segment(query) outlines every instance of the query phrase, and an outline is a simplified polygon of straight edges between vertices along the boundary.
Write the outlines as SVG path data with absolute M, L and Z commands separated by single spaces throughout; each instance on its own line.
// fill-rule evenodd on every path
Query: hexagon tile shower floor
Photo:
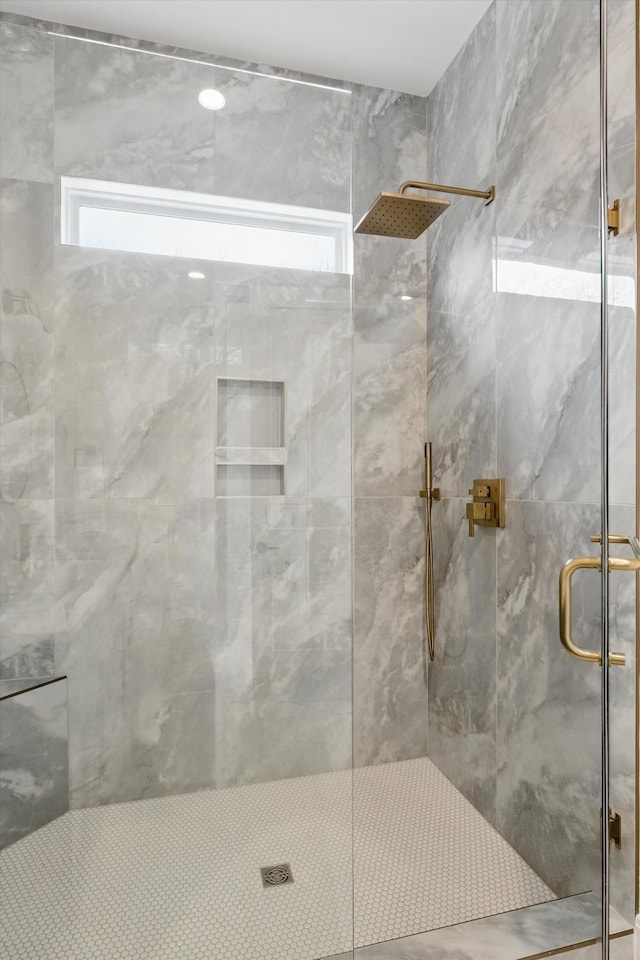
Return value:
M 0 948 L 1 960 L 207 960 L 264 960 L 265 956 L 301 960 L 332 956 L 362 946 L 554 899 L 554 894 L 428 759 L 420 759 L 348 771 L 72 811 L 8 848 L 1 856 L 0 898 L 4 904 Z M 259 871 L 262 866 L 288 864 L 295 882 L 265 888 Z

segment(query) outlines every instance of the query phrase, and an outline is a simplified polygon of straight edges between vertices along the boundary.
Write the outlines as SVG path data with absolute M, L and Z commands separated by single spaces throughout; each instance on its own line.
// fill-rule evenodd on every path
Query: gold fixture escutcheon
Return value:
M 474 499 L 466 504 L 466 516 L 469 526 L 469 537 L 475 536 L 475 525 L 505 528 L 505 478 L 494 478 L 490 479 L 477 479 L 473 481 L 473 486 L 468 492 Z

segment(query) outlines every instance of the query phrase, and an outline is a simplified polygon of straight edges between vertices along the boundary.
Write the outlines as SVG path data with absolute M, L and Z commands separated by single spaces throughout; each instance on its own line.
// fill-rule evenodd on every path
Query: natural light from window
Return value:
M 148 187 L 62 177 L 62 242 L 87 247 L 205 260 L 230 262 L 315 271 L 343 273 L 352 273 L 351 235 L 351 216 L 345 213 Z

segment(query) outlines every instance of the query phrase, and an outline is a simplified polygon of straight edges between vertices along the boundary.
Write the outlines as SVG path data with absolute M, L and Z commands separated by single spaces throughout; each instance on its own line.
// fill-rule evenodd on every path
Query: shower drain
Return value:
M 268 887 L 277 886 L 294 883 L 290 865 L 286 863 L 260 868 L 260 870 L 263 886 Z

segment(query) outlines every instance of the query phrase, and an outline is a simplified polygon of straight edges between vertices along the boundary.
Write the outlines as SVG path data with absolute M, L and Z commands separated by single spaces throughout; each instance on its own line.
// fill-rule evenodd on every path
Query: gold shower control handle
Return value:
M 469 526 L 469 537 L 475 537 L 475 525 L 501 527 L 505 527 L 505 482 L 503 478 L 495 478 L 491 479 L 477 479 L 473 481 L 473 486 L 468 492 L 474 499 L 466 504 L 466 516 Z
M 493 510 L 493 506 L 488 503 L 474 502 L 466 503 L 466 515 L 469 525 L 469 537 L 475 536 L 475 524 L 481 524 L 492 519 Z
M 600 652 L 587 650 L 576 645 L 572 637 L 572 578 L 575 572 L 580 569 L 595 569 L 600 571 L 602 567 L 601 557 L 579 557 L 571 559 L 565 563 L 560 572 L 559 581 L 559 627 L 561 643 L 570 654 L 578 659 L 589 662 L 593 662 L 601 665 L 602 659 Z M 609 558 L 609 571 L 640 571 L 640 558 L 633 559 Z M 625 654 L 609 652 L 609 664 L 625 666 L 626 661 Z

